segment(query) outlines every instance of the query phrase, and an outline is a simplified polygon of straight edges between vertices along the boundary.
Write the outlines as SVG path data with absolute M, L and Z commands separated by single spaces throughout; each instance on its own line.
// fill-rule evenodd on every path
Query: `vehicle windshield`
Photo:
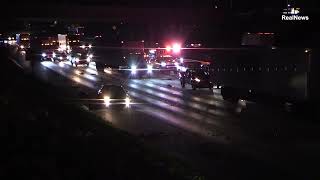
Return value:
M 108 96 L 113 99 L 122 99 L 126 97 L 126 93 L 124 89 L 120 86 L 104 86 L 101 90 L 102 95 L 104 96 Z
M 196 68 L 200 68 L 201 67 L 201 63 L 199 62 L 187 62 L 183 63 L 183 66 L 187 68 L 193 69 Z
M 193 71 L 193 76 L 204 79 L 208 79 L 209 77 L 209 72 L 203 71 L 195 71 L 194 73 Z

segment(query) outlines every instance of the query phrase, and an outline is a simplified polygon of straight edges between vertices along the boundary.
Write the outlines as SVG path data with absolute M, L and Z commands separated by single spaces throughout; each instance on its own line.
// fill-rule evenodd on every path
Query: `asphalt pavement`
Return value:
M 162 123 L 168 124 L 194 134 L 223 142 L 227 141 L 224 134 L 225 125 L 227 122 L 221 123 L 222 118 L 227 118 L 232 119 L 232 116 L 246 106 L 245 102 L 241 102 L 236 105 L 230 104 L 222 100 L 219 90 L 200 89 L 196 91 L 192 90 L 190 86 L 183 89 L 180 86 L 179 80 L 174 76 L 169 77 L 165 75 L 159 78 L 128 79 L 123 77 L 119 72 L 115 71 L 111 74 L 103 73 L 99 73 L 95 70 L 94 63 L 91 63 L 89 67 L 86 66 L 77 68 L 73 67 L 67 62 L 54 63 L 50 61 L 41 63 L 44 67 L 81 85 L 87 87 L 87 94 L 93 94 L 104 84 L 115 84 L 122 85 L 127 89 L 132 100 L 132 104 L 130 109 L 127 113 L 144 112 L 131 115 L 135 119 L 151 119 L 142 117 L 145 115 L 151 116 Z M 145 126 L 150 126 L 147 122 L 143 125 L 126 128 L 127 131 L 132 132 L 142 129 L 142 133 Z M 121 116 L 126 113 L 121 111 L 114 111 L 114 116 Z M 103 112 L 109 113 L 108 109 L 98 111 L 100 115 Z M 230 130 L 230 126 L 226 129 Z M 164 128 L 162 131 L 166 131 Z M 235 132 L 234 128 L 232 131 Z
M 234 178 L 239 177 L 266 179 L 277 177 L 317 177 L 313 173 L 313 169 L 302 165 L 307 161 L 318 162 L 319 156 L 308 154 L 320 148 L 318 144 L 318 137 L 315 133 L 319 128 L 319 124 L 296 117 L 289 113 L 283 108 L 243 101 L 239 101 L 236 105 L 223 100 L 219 89 L 206 89 L 192 90 L 191 87 L 181 88 L 179 81 L 175 75 L 159 75 L 138 79 L 127 78 L 117 71 L 97 72 L 94 63 L 90 63 L 89 67 L 74 67 L 68 62 L 61 62 L 57 63 L 46 61 L 34 66 L 34 73 L 40 78 L 45 81 L 64 88 L 70 93 L 74 92 L 75 97 L 82 92 L 88 95 L 92 95 L 104 84 L 117 84 L 122 85 L 128 90 L 133 103 L 130 109 L 120 110 L 104 109 L 91 111 L 116 127 L 139 137 L 148 144 L 188 161 L 196 167 L 205 171 L 209 177 L 214 178 L 217 174 L 226 173 L 226 177 Z M 23 60 L 23 53 L 16 52 L 20 55 L 14 58 L 28 70 L 30 65 Z M 81 103 L 81 96 L 77 102 Z

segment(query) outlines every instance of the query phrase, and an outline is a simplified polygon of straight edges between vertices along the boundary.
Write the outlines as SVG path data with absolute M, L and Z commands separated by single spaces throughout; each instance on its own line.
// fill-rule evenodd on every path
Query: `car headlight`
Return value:
M 187 68 L 185 67 L 181 67 L 181 71 L 184 72 L 186 72 Z
M 126 97 L 125 102 L 126 107 L 130 107 L 130 101 L 131 101 L 129 97 Z
M 62 58 L 64 57 L 59 57 L 60 60 L 64 59 Z
M 52 53 L 52 57 L 55 58 L 56 56 L 56 54 L 54 53 Z
M 24 49 L 24 46 L 22 45 L 19 47 L 22 49 Z
M 105 71 L 104 72 L 108 74 L 112 74 L 112 69 L 111 68 L 107 68 L 103 70 Z
M 88 48 L 92 48 L 92 47 L 91 43 L 89 46 L 88 44 Z
M 148 73 L 151 73 L 153 68 L 152 65 L 148 65 L 147 68 Z
M 161 62 L 161 66 L 164 67 L 167 65 L 166 62 Z
M 132 65 L 131 68 L 131 73 L 135 74 L 137 70 L 137 66 L 136 65 Z
M 93 58 L 93 55 L 91 54 L 88 56 L 91 58 Z
M 46 57 L 46 53 L 42 53 L 42 57 Z
M 90 62 L 91 58 L 89 57 L 87 57 L 86 61 L 87 59 L 87 62 Z
M 108 96 L 104 96 L 104 103 L 106 107 L 109 107 L 110 105 L 110 97 Z
M 193 79 L 197 82 L 198 82 L 202 81 L 198 78 Z

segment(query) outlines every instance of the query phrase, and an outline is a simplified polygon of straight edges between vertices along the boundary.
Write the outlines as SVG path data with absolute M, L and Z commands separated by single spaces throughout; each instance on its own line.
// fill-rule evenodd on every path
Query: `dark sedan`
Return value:
M 77 68 L 78 65 L 85 65 L 89 66 L 90 60 L 90 58 L 86 55 L 88 54 L 77 53 L 73 53 L 71 56 L 71 60 L 70 60 L 73 67 L 74 64 Z
M 93 103 L 96 105 L 94 105 L 95 107 L 104 108 L 129 108 L 131 103 L 131 100 L 127 92 L 122 86 L 118 85 L 103 85 L 99 90 L 96 98 L 97 102 Z
M 206 71 L 202 69 L 189 69 L 185 71 L 187 72 L 180 72 L 180 78 L 181 86 L 184 88 L 186 84 L 190 84 L 191 85 L 193 90 L 195 90 L 198 88 L 207 88 L 212 89 L 213 85 L 214 84 L 210 81 L 210 77 L 209 72 Z

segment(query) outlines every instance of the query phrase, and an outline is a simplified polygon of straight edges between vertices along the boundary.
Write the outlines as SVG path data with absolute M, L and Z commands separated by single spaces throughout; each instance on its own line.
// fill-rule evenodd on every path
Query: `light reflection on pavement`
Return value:
M 89 88 L 97 90 L 103 84 L 121 84 L 125 86 L 134 102 L 138 104 L 132 105 L 131 110 L 127 112 L 125 111 L 117 112 L 109 110 L 102 110 L 97 113 L 113 124 L 129 131 L 133 132 L 137 129 L 146 129 L 142 126 L 147 126 L 149 122 L 143 122 L 147 125 L 141 125 L 141 127 L 137 127 L 129 123 L 132 113 L 143 112 L 136 116 L 143 119 L 144 114 L 176 127 L 195 134 L 209 137 L 213 132 L 225 130 L 227 124 L 221 120 L 226 117 L 231 118 L 230 108 L 219 96 L 217 90 L 202 89 L 195 91 L 188 89 L 182 89 L 178 80 L 173 78 L 172 80 L 152 79 L 125 79 L 116 72 L 111 74 L 107 73 L 98 73 L 93 63 L 90 63 L 89 67 L 72 67 L 69 62 L 61 62 L 57 64 L 50 62 L 42 62 L 43 66 L 76 82 Z M 241 109 L 245 105 L 239 105 L 236 109 Z M 228 127 L 228 131 L 237 131 L 229 127 Z
M 258 161 L 271 162 L 267 167 L 278 166 L 287 168 L 288 172 L 299 171 L 296 158 L 300 151 L 297 145 L 301 148 L 308 148 L 317 154 L 318 146 L 309 146 L 304 139 L 311 140 L 311 144 L 318 145 L 317 137 L 312 141 L 312 136 L 318 132 L 318 127 L 313 123 L 302 121 L 292 121 L 292 117 L 278 108 L 270 108 L 262 104 L 240 101 L 235 105 L 223 101 L 219 89 L 210 90 L 204 89 L 193 91 L 190 86 L 182 89 L 178 80 L 173 77 L 169 78 L 131 79 L 124 78 L 117 72 L 97 72 L 93 62 L 89 67 L 72 67 L 69 62 L 54 63 L 50 62 L 42 62 L 36 74 L 42 76 L 42 80 L 53 83 L 67 89 L 74 84 L 86 90 L 90 89 L 94 92 L 103 84 L 120 84 L 125 86 L 134 102 L 130 110 L 118 110 L 106 109 L 91 111 L 116 127 L 142 137 L 144 141 L 155 146 L 165 152 L 177 152 L 197 166 L 208 168 L 208 172 L 217 167 L 215 163 L 226 160 L 230 157 L 227 150 L 224 158 L 218 157 L 225 152 L 225 148 L 218 150 L 224 143 L 237 152 L 249 154 L 248 158 L 254 156 Z M 319 158 L 310 155 L 305 158 L 317 162 Z M 260 166 L 256 163 L 248 168 L 248 175 L 253 171 L 252 167 Z M 234 161 L 227 163 L 227 167 L 234 165 Z M 65 77 L 73 82 L 67 81 L 60 77 Z M 300 164 L 306 164 L 304 160 Z M 305 130 L 301 134 L 301 129 Z M 166 136 L 163 138 L 158 136 Z M 243 160 L 239 164 L 243 164 Z

